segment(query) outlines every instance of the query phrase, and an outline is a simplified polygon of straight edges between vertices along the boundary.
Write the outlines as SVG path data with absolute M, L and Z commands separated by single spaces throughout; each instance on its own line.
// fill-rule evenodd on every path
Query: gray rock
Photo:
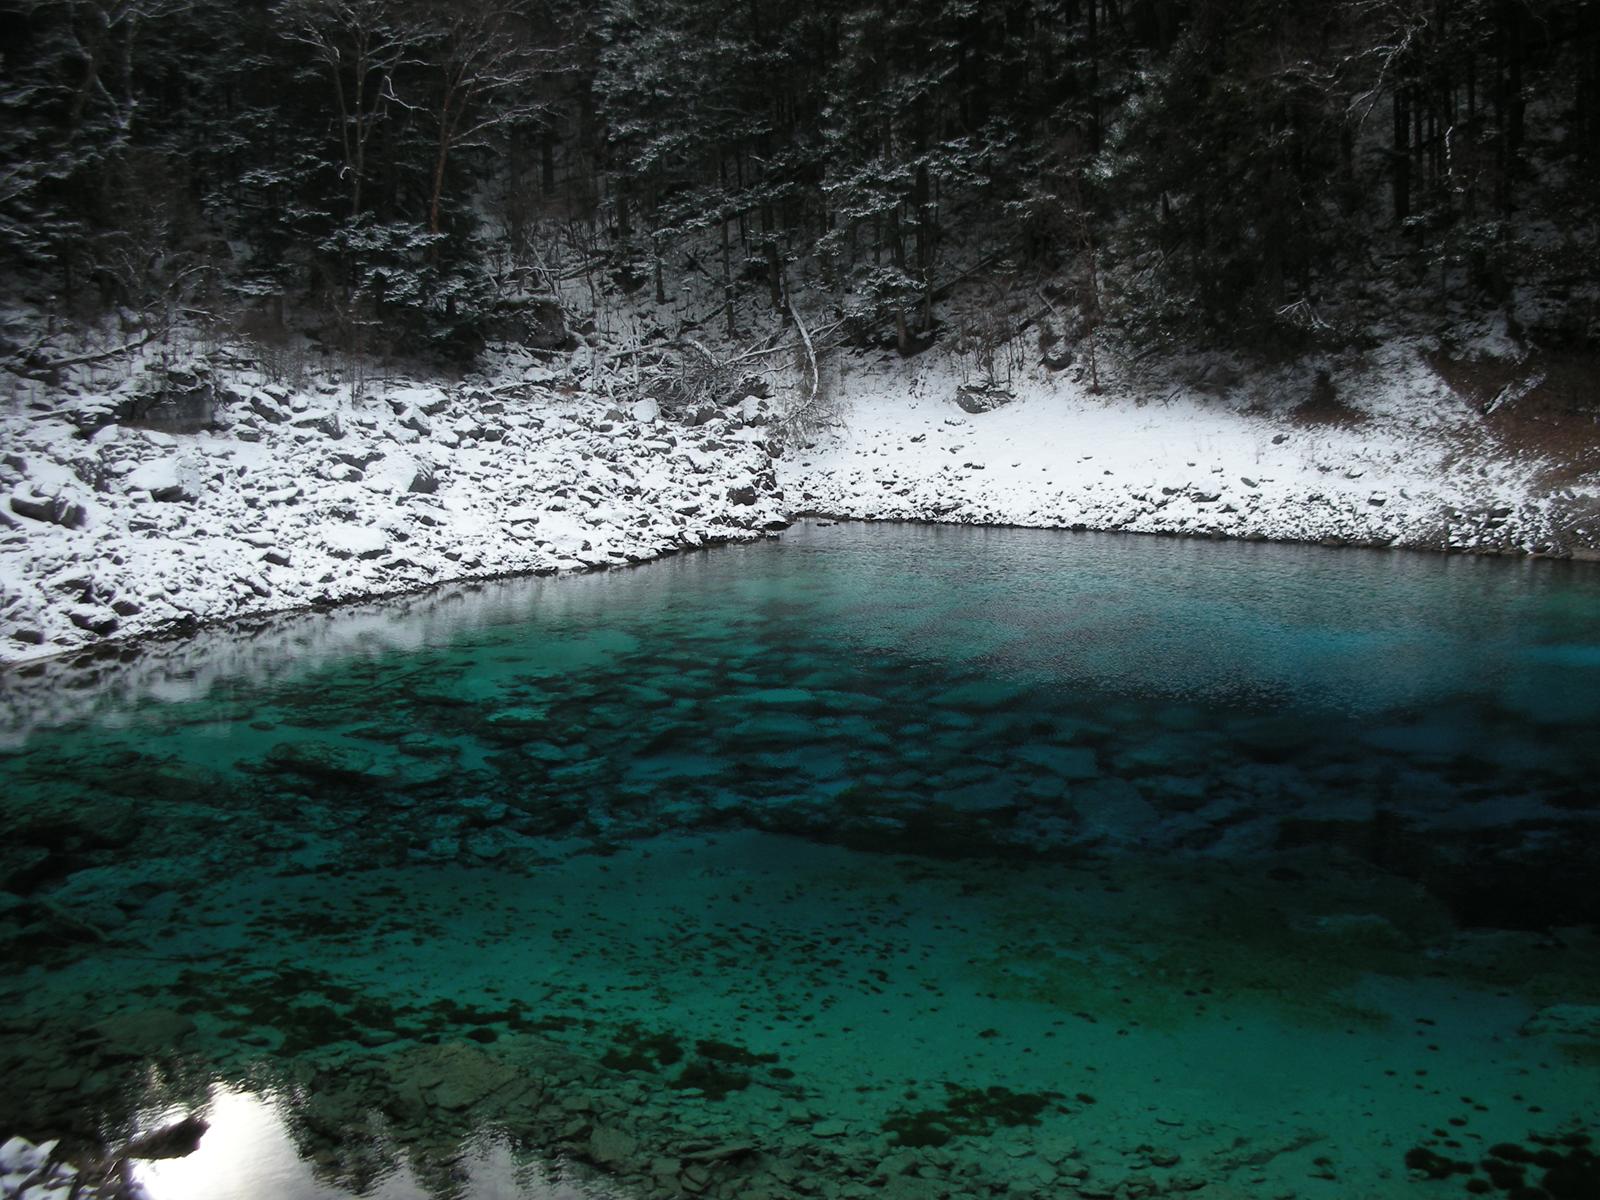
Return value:
M 257 416 L 271 424 L 282 424 L 288 419 L 288 415 L 282 410 L 274 399 L 264 394 L 259 393 L 251 397 L 250 404 L 250 409 Z
M 197 1116 L 189 1116 L 176 1123 L 144 1135 L 127 1144 L 116 1157 L 143 1160 L 154 1160 L 182 1158 L 198 1150 L 201 1139 L 209 1129 L 209 1123 Z
M 955 397 L 956 403 L 967 413 L 976 415 L 992 411 L 1009 403 L 1015 399 L 1015 394 L 1007 389 L 996 386 L 982 385 L 963 385 L 957 389 Z
M 62 497 L 42 497 L 13 494 L 10 500 L 11 510 L 18 515 L 33 520 L 56 525 L 69 529 L 81 528 L 88 517 L 85 508 Z
M 119 628 L 121 622 L 116 615 L 110 611 L 81 607 L 68 610 L 67 615 L 68 619 L 75 627 L 98 636 L 108 636 Z
M 638 1153 L 638 1142 L 633 1136 L 624 1131 L 606 1125 L 596 1125 L 591 1132 L 589 1139 L 589 1153 L 594 1161 L 604 1166 L 617 1167 L 630 1163 Z
M 293 422 L 294 427 L 315 430 L 332 439 L 341 439 L 344 435 L 344 431 L 337 415 L 333 413 L 327 413 L 301 418 Z
M 99 1051 L 102 1057 L 114 1060 L 133 1059 L 175 1052 L 195 1031 L 195 1024 L 189 1017 L 168 1009 L 149 1009 L 113 1016 L 93 1026 L 92 1031 L 100 1042 Z
M 170 433 L 194 433 L 215 427 L 218 399 L 216 386 L 209 376 L 171 368 L 159 379 L 147 380 L 139 393 L 118 403 L 114 419 L 120 422 Z

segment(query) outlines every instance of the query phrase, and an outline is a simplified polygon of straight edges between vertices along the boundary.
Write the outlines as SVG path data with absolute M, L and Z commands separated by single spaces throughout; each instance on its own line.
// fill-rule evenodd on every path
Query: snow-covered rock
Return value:
M 1344 425 L 1294 419 L 1292 405 L 1263 403 L 1272 379 L 1233 399 L 1182 387 L 1151 403 L 1127 380 L 1114 395 L 1092 395 L 1065 373 L 1043 371 L 1011 380 L 1005 407 L 969 413 L 954 401 L 962 381 L 945 359 L 851 359 L 835 386 L 844 417 L 837 427 L 774 458 L 771 425 L 782 403 L 753 395 L 670 424 L 654 400 L 619 401 L 528 368 L 489 385 L 388 381 L 358 396 L 327 378 L 296 390 L 242 370 L 210 373 L 220 403 L 207 430 L 174 434 L 116 424 L 117 389 L 98 397 L 79 389 L 0 415 L 0 662 L 41 657 L 102 638 L 323 603 L 394 594 L 445 580 L 609 566 L 776 529 L 797 513 L 1503 552 L 1592 553 L 1600 541 L 1600 488 L 1580 482 L 1549 492 L 1542 460 L 1485 452 L 1476 412 L 1449 391 L 1413 347 L 1390 346 L 1340 382 L 1366 419 Z
M 0 416 L 0 440 L 8 451 L 0 476 L 0 662 L 47 656 L 106 636 L 133 637 L 167 627 L 394 593 L 450 579 L 611 566 L 718 541 L 753 537 L 784 519 L 763 446 L 719 441 L 712 432 L 666 426 L 653 400 L 617 408 L 603 397 L 520 383 L 514 403 L 505 389 L 398 382 L 358 398 L 324 382 L 299 392 L 241 373 L 218 382 L 228 403 L 211 430 L 177 435 L 108 424 L 86 437 L 63 415 L 65 400 L 44 415 L 14 409 Z

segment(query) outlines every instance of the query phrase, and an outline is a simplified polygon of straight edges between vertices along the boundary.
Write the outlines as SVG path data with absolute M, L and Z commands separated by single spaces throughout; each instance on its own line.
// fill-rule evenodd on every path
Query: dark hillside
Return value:
M 1583 359 L 1600 339 L 1600 4 L 1592 0 L 913 0 L 889 5 L 837 0 L 547 0 L 52 0 L 6 0 L 0 19 L 0 258 L 17 311 L 62 322 L 117 313 L 131 342 L 185 320 L 271 340 L 292 327 L 346 349 L 461 359 L 527 318 L 529 298 L 552 293 L 553 274 L 581 272 L 661 302 L 689 281 L 719 302 L 703 336 L 740 335 L 786 317 L 790 299 L 909 352 L 945 335 L 940 308 L 953 280 L 983 283 L 1049 304 L 1041 343 L 1068 346 L 1102 328 L 1133 354 L 1202 345 L 1281 355 L 1420 332 L 1439 335 L 1447 357 L 1471 357 L 1482 331 Z M 53 363 L 37 329 L 16 318 L 3 348 L 11 370 L 37 374 Z

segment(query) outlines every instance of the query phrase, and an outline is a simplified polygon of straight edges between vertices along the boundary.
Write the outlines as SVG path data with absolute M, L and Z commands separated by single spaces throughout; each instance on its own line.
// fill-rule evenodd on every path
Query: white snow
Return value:
M 217 429 L 185 436 L 109 424 L 86 437 L 63 414 L 110 411 L 115 388 L 97 394 L 84 385 L 13 400 L 0 421 L 0 662 L 42 657 L 109 636 L 411 590 L 441 581 L 625 564 L 682 548 L 759 535 L 797 513 L 1521 552 L 1593 552 L 1594 533 L 1562 527 L 1541 477 L 1548 463 L 1498 453 L 1482 434 L 1479 414 L 1448 390 L 1415 347 L 1396 343 L 1339 372 L 1339 394 L 1366 414 L 1360 421 L 1331 424 L 1293 415 L 1310 377 L 1292 370 L 1224 390 L 1114 380 L 1114 393 L 1091 395 L 1081 380 L 1042 369 L 1010 383 L 1018 398 L 993 411 L 969 415 L 954 402 L 963 378 L 949 358 L 839 354 L 831 383 L 841 410 L 834 427 L 771 458 L 767 403 L 745 399 L 692 429 L 666 420 L 653 399 L 617 406 L 538 365 L 502 366 L 493 385 L 388 381 L 357 398 L 328 378 L 294 391 L 241 368 L 222 380 Z
M 732 438 L 739 411 L 697 429 L 661 426 L 652 405 L 633 418 L 606 420 L 606 399 L 527 383 L 518 399 L 502 399 L 480 386 L 396 382 L 356 400 L 324 385 L 307 396 L 241 372 L 227 381 L 217 432 L 172 435 L 108 425 L 87 439 L 60 414 L 74 411 L 70 396 L 36 406 L 12 405 L 0 421 L 0 662 L 41 657 L 103 637 L 141 635 L 185 620 L 205 621 L 399 592 L 450 579 L 626 564 L 681 548 L 752 536 L 783 518 L 764 449 Z M 11 499 L 82 506 L 85 521 L 76 529 L 21 513 Z M 728 492 L 765 477 L 754 504 L 739 504 Z
M 993 411 L 969 415 L 953 402 L 961 378 L 939 363 L 909 372 L 895 362 L 857 367 L 839 383 L 844 426 L 783 458 L 779 479 L 793 511 L 862 519 L 916 519 L 1140 532 L 1536 552 L 1550 539 L 1539 480 L 1546 463 L 1478 455 L 1474 438 L 1477 416 L 1412 353 L 1396 348 L 1371 371 L 1357 397 L 1366 419 L 1351 424 L 1321 424 L 1291 416 L 1287 403 L 1271 408 L 1257 395 L 1219 396 L 1182 388 L 1142 405 L 1126 396 L 1091 396 L 1080 383 L 1037 376 L 1013 383 L 1018 399 Z

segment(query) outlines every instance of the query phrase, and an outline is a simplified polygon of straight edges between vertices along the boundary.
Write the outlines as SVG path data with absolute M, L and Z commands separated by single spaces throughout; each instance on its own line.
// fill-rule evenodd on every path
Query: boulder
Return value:
M 113 611 L 86 605 L 80 605 L 68 609 L 66 613 L 68 619 L 75 627 L 98 636 L 108 636 L 119 628 L 121 622 Z
M 342 439 L 345 434 L 337 412 L 324 412 L 310 415 L 296 419 L 293 423 L 294 427 L 313 430 L 335 440 Z
M 202 1118 L 192 1115 L 171 1125 L 136 1138 L 125 1146 L 116 1157 L 143 1160 L 174 1159 L 184 1157 L 198 1150 L 201 1139 L 209 1129 L 209 1124 Z
M 115 413 L 116 422 L 171 433 L 194 433 L 216 428 L 218 393 L 215 383 L 207 373 L 169 367 L 166 371 L 146 377 L 138 393 L 120 402 Z
M 288 414 L 281 409 L 276 399 L 264 393 L 258 392 L 250 398 L 250 410 L 257 416 L 271 424 L 281 424 L 288 419 Z
M 552 351 L 569 351 L 577 347 L 577 339 L 569 329 L 565 312 L 558 300 L 551 297 L 534 297 L 505 301 L 496 305 L 485 327 L 485 335 L 488 340 L 506 342 L 537 350 Z
M 592 1159 L 600 1165 L 614 1168 L 628 1165 L 638 1153 L 638 1141 L 627 1132 L 604 1125 L 596 1125 L 590 1133 L 589 1152 Z
M 1015 399 L 1015 394 L 1009 390 L 996 385 L 980 384 L 969 384 L 958 387 L 955 397 L 956 402 L 963 411 L 976 415 L 991 411 L 1007 404 Z
M 36 521 L 57 525 L 67 529 L 79 529 L 85 524 L 87 517 L 86 508 L 62 496 L 43 497 L 25 491 L 13 492 L 10 501 L 11 510 L 17 515 Z

